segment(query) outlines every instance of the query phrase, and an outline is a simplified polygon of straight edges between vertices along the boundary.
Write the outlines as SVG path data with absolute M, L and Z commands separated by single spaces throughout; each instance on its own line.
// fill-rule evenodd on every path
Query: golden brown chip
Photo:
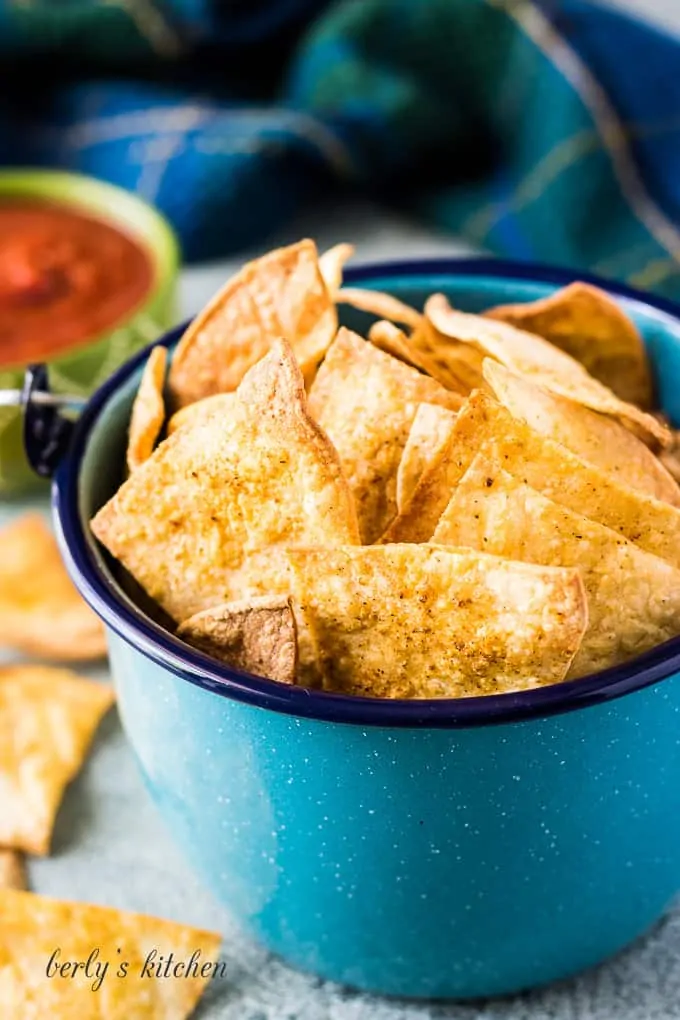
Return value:
M 258 554 L 270 571 L 288 575 L 296 618 L 300 608 L 311 622 L 319 668 L 326 689 L 361 695 L 395 698 L 456 697 L 500 693 L 561 681 L 580 643 L 587 620 L 585 596 L 578 571 L 531 567 L 462 549 L 452 550 L 430 545 L 386 546 L 275 550 L 275 562 Z
M 671 474 L 675 481 L 680 482 L 680 431 L 672 430 L 672 446 L 667 450 L 662 452 L 660 456 L 660 460 L 667 471 Z
M 146 363 L 132 410 L 129 431 L 127 454 L 127 465 L 130 472 L 134 471 L 138 466 L 150 457 L 165 420 L 165 408 L 163 394 L 167 357 L 167 349 L 162 346 L 156 346 L 152 350 Z
M 12 850 L 0 849 L 0 891 L 4 889 L 10 889 L 23 890 L 27 888 L 25 865 L 23 855 Z
M 504 471 L 486 452 L 478 454 L 456 489 L 434 535 L 434 541 L 455 546 L 465 545 L 499 556 L 522 560 L 530 563 L 575 568 L 581 572 L 588 597 L 589 626 L 568 675 L 573 679 L 623 662 L 680 633 L 680 571 L 663 560 L 644 551 L 611 530 L 559 505 Z
M 3 1020 L 173 1020 L 186 1020 L 193 1012 L 212 976 L 224 977 L 223 965 L 217 962 L 221 937 L 217 934 L 156 918 L 78 902 L 64 902 L 26 892 L 0 891 L 0 1010 Z
M 319 256 L 319 268 L 329 293 L 335 298 L 342 285 L 344 265 L 352 256 L 355 250 L 353 245 L 346 243 L 339 243 Z
M 563 446 L 536 432 L 484 393 L 475 392 L 459 413 L 444 455 L 440 460 L 439 476 L 450 493 L 481 450 L 490 456 L 508 472 L 556 502 L 618 532 L 638 546 L 680 568 L 680 510 L 619 483 L 612 475 L 586 463 Z M 414 518 L 432 519 L 430 507 L 414 505 L 411 509 Z
M 26 666 L 0 668 L 0 845 L 39 855 L 48 854 L 55 817 L 66 786 L 80 769 L 99 721 L 115 700 L 111 687 L 84 679 L 71 671 L 38 666 Z
M 470 345 L 461 343 L 437 331 L 427 317 L 423 316 L 419 325 L 410 335 L 409 344 L 426 363 L 431 374 L 451 390 L 467 394 L 473 389 L 485 386 L 482 371 L 484 354 Z
M 468 392 L 460 381 L 453 377 L 447 366 L 425 352 L 417 348 L 410 337 L 392 323 L 385 320 L 380 320 L 371 326 L 368 335 L 370 341 L 381 350 L 434 379 L 453 392 L 463 394 Z
M 498 400 L 517 418 L 523 420 L 537 431 L 562 444 L 590 464 L 610 473 L 622 484 L 643 491 L 656 498 L 680 506 L 680 488 L 660 462 L 640 440 L 616 421 L 557 395 L 508 370 L 498 363 L 488 358 L 484 365 L 484 374 Z
M 168 436 L 172 434 L 179 428 L 188 423 L 195 423 L 217 413 L 225 414 L 227 416 L 231 415 L 236 407 L 236 392 L 215 394 L 185 406 L 178 411 L 169 419 L 167 429 Z
M 425 311 L 436 330 L 463 345 L 468 345 L 554 393 L 619 421 L 651 445 L 668 445 L 670 438 L 669 430 L 653 416 L 618 398 L 612 391 L 588 374 L 582 365 L 567 354 L 538 336 L 515 328 L 503 322 L 454 310 L 442 294 L 428 298 Z
M 106 640 L 103 626 L 97 617 L 82 599 L 68 577 L 55 540 L 42 517 L 35 513 L 28 513 L 0 530 L 0 644 L 35 656 L 65 661 L 96 659 L 106 654 Z
M 381 351 L 349 330 L 341 328 L 318 373 L 309 395 L 309 411 L 330 438 L 338 452 L 355 499 L 363 542 L 369 543 L 378 538 L 396 512 L 396 481 L 399 462 L 419 403 L 428 402 L 455 409 L 461 405 L 461 397 L 446 390 L 435 381 Z
M 358 288 L 343 287 L 336 295 L 336 302 L 348 304 L 356 309 L 369 313 L 386 320 L 399 323 L 413 327 L 417 327 L 422 317 L 422 313 L 392 296 L 383 292 Z
M 397 477 L 397 507 L 400 514 L 403 512 L 426 469 L 438 458 L 454 427 L 457 415 L 446 408 L 424 402 L 418 406 L 399 465 Z
M 288 342 L 278 341 L 267 356 L 250 370 L 239 388 L 233 415 L 211 415 L 191 428 L 180 428 L 131 476 L 92 521 L 92 530 L 115 557 L 178 624 L 200 611 L 230 599 L 227 594 L 230 572 L 238 570 L 245 555 L 252 549 L 281 544 L 346 544 L 360 541 L 354 504 L 336 452 L 326 435 L 309 416 L 303 380 Z
M 428 374 L 424 361 L 410 345 L 408 336 L 400 329 L 391 322 L 384 320 L 379 320 L 369 328 L 368 339 L 379 349 L 406 364 Z
M 284 596 L 265 596 L 224 604 L 198 613 L 179 626 L 177 634 L 195 647 L 235 668 L 285 683 L 295 683 L 297 664 L 297 640 L 295 619 L 290 599 Z
M 487 311 L 485 315 L 542 337 L 580 362 L 590 374 L 610 388 L 621 399 L 648 410 L 652 405 L 653 390 L 650 368 L 643 341 L 633 321 L 605 291 L 586 283 L 575 282 L 542 299 L 533 302 L 499 306 Z
M 336 310 L 321 273 L 314 243 L 310 240 L 304 240 L 294 245 L 276 250 L 247 265 L 231 279 L 189 326 L 175 352 L 169 375 L 169 387 L 175 407 L 181 407 L 215 393 L 235 390 L 248 370 L 266 354 L 275 340 L 282 336 L 289 340 L 306 381 L 310 382 L 337 330 Z

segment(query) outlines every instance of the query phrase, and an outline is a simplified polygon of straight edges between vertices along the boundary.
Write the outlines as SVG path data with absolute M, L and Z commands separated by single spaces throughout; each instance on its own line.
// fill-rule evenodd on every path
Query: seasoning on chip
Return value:
M 476 391 L 456 418 L 445 453 L 446 467 L 439 472 L 451 492 L 480 451 L 488 454 L 508 472 L 556 502 L 618 532 L 638 546 L 680 568 L 680 509 L 618 483 L 614 476 L 584 462 L 563 446 L 533 430 L 486 394 Z M 415 505 L 411 511 L 415 517 L 420 509 L 426 515 L 427 509 Z
M 344 327 L 339 332 L 318 373 L 309 395 L 309 411 L 327 434 L 337 450 L 356 502 L 363 543 L 373 542 L 381 535 L 397 511 L 396 482 L 399 463 L 418 405 L 422 402 L 436 403 L 455 410 L 461 403 L 460 396 L 444 389 L 440 384 L 381 351 Z
M 504 470 L 483 450 L 461 479 L 436 530 L 433 541 L 443 544 L 461 545 L 510 559 L 576 569 L 583 579 L 588 598 L 589 625 L 567 676 L 576 678 L 625 661 L 680 634 L 680 570 L 642 550 L 612 530 L 550 500 Z
M 196 613 L 223 602 L 230 572 L 237 571 L 249 550 L 268 546 L 298 544 L 337 545 L 360 541 L 354 503 L 335 449 L 308 411 L 302 376 L 289 345 L 281 340 L 247 374 L 237 392 L 235 411 L 228 418 L 212 414 L 192 427 L 180 428 L 156 449 L 152 457 L 136 470 L 91 522 L 95 535 L 178 624 Z
M 151 456 L 165 419 L 165 407 L 163 395 L 167 357 L 166 347 L 156 346 L 152 350 L 146 363 L 132 410 L 129 431 L 127 454 L 128 471 L 132 472 Z
M 31 893 L 5 890 L 0 892 L 0 1014 L 4 1020 L 103 1020 L 134 1020 L 188 1020 L 212 977 L 223 974 L 223 964 L 217 963 L 221 936 L 162 919 L 80 902 L 65 902 Z
M 176 409 L 215 393 L 235 390 L 248 370 L 264 356 L 278 338 L 285 337 L 291 345 L 306 381 L 310 382 L 337 329 L 336 309 L 320 271 L 316 247 L 311 239 L 274 251 L 247 265 L 231 279 L 189 326 L 176 349 L 169 375 L 169 389 Z
M 357 288 L 343 287 L 336 295 L 337 302 L 351 305 L 358 310 L 372 314 L 382 319 L 410 326 L 414 328 L 418 326 L 422 317 L 422 313 L 388 294 L 382 292 Z
M 68 577 L 53 535 L 39 514 L 30 512 L 0 530 L 0 644 L 34 656 L 64 661 L 96 659 L 107 654 L 104 628 L 97 617 L 82 599 Z
M 342 285 L 344 266 L 354 253 L 354 246 L 346 243 L 339 243 L 319 256 L 319 268 L 329 293 L 335 298 Z
M 269 571 L 286 563 L 296 617 L 299 608 L 308 616 L 315 638 L 318 666 L 325 688 L 346 693 L 389 698 L 455 697 L 484 695 L 531 688 L 563 679 L 579 646 L 587 620 L 585 596 L 578 571 L 508 562 L 469 550 L 453 550 L 427 545 L 384 546 L 325 549 L 278 549 L 270 559 Z
M 581 364 L 564 352 L 536 335 L 520 330 L 503 322 L 454 310 L 443 295 L 433 295 L 426 303 L 425 311 L 436 330 L 463 345 L 468 345 L 559 395 L 621 422 L 652 446 L 667 446 L 671 440 L 669 430 L 655 417 L 620 399 L 609 389 L 590 375 Z
M 609 387 L 618 397 L 643 409 L 652 407 L 653 390 L 650 367 L 643 341 L 633 321 L 611 297 L 599 288 L 580 282 L 575 282 L 542 299 L 533 302 L 497 306 L 484 314 L 540 336 L 581 363 L 591 375 Z
M 440 455 L 440 451 L 445 445 L 450 436 L 456 421 L 456 414 L 446 408 L 433 404 L 423 403 L 418 406 L 399 465 L 397 476 L 397 509 L 400 514 L 404 511 L 425 471 Z
M 168 422 L 167 429 L 168 435 L 172 435 L 177 429 L 190 422 L 196 423 L 207 418 L 217 412 L 228 416 L 234 412 L 237 407 L 237 401 L 236 392 L 215 394 L 187 405 L 172 415 Z
M 0 890 L 7 889 L 24 890 L 27 886 L 24 860 L 22 855 L 13 850 L 0 849 Z
M 100 720 L 115 701 L 111 687 L 85 679 L 70 671 L 40 666 L 26 665 L 0 668 L 0 845 L 39 855 L 48 854 L 55 817 L 66 787 L 80 769 Z
M 616 421 L 554 394 L 488 358 L 484 365 L 484 375 L 498 399 L 514 416 L 527 422 L 531 427 L 565 446 L 584 460 L 615 476 L 622 483 L 680 507 L 680 488 L 657 457 L 638 438 Z
M 178 627 L 177 634 L 195 647 L 237 669 L 285 683 L 295 683 L 297 671 L 297 641 L 296 624 L 290 599 L 284 596 L 264 596 L 223 604 L 194 615 Z

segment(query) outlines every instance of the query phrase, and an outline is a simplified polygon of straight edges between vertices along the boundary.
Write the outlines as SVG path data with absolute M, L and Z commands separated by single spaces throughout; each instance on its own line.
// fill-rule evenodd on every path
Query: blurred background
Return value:
M 163 211 L 179 237 L 184 262 L 178 315 L 194 312 L 246 256 L 307 234 L 324 246 L 350 239 L 361 259 L 431 253 L 479 251 L 588 269 L 672 296 L 680 296 L 680 5 L 677 0 L 622 0 L 609 4 L 577 0 L 71 0 L 0 0 L 0 168 L 54 168 L 93 176 L 131 190 Z

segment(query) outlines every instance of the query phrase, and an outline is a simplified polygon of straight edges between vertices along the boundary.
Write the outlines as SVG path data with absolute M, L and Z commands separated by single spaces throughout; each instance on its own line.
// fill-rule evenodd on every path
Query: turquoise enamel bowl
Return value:
M 54 482 L 54 511 L 62 548 L 76 586 L 106 623 L 122 720 L 150 792 L 194 868 L 252 936 L 296 967 L 357 987 L 397 996 L 461 998 L 505 994 L 567 977 L 618 952 L 658 920 L 680 891 L 680 639 L 618 669 L 537 691 L 454 701 L 390 702 L 305 691 L 235 672 L 193 651 L 156 624 L 121 587 L 115 568 L 88 534 L 87 522 L 121 479 L 127 418 L 143 360 L 137 356 L 91 399 Z M 447 260 L 366 267 L 350 273 L 351 283 L 380 288 L 414 303 L 441 289 L 460 307 L 475 311 L 495 303 L 541 297 L 571 278 L 564 272 L 492 262 Z M 601 283 L 621 298 L 637 320 L 650 347 L 663 407 L 680 421 L 680 309 L 624 289 Z M 362 328 L 367 320 L 348 315 L 348 324 Z M 172 348 L 178 331 L 165 338 Z

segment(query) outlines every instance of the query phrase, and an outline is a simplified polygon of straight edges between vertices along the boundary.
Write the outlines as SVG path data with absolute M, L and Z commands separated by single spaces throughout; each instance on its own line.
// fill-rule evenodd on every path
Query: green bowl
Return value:
M 131 312 L 129 317 L 114 327 L 77 345 L 48 362 L 52 392 L 87 397 L 103 383 L 107 377 L 139 349 L 167 330 L 176 320 L 176 291 L 180 256 L 178 242 L 170 225 L 157 210 L 130 192 L 86 176 L 38 170 L 0 171 L 0 202 L 8 198 L 34 198 L 70 206 L 124 229 L 127 234 L 140 242 L 151 258 L 155 270 L 153 285 L 143 303 Z M 38 483 L 25 458 L 22 433 L 22 412 L 17 408 L 0 407 L 0 494 L 6 495 L 18 492 Z M 21 388 L 24 373 L 22 365 L 0 370 L 0 390 Z

